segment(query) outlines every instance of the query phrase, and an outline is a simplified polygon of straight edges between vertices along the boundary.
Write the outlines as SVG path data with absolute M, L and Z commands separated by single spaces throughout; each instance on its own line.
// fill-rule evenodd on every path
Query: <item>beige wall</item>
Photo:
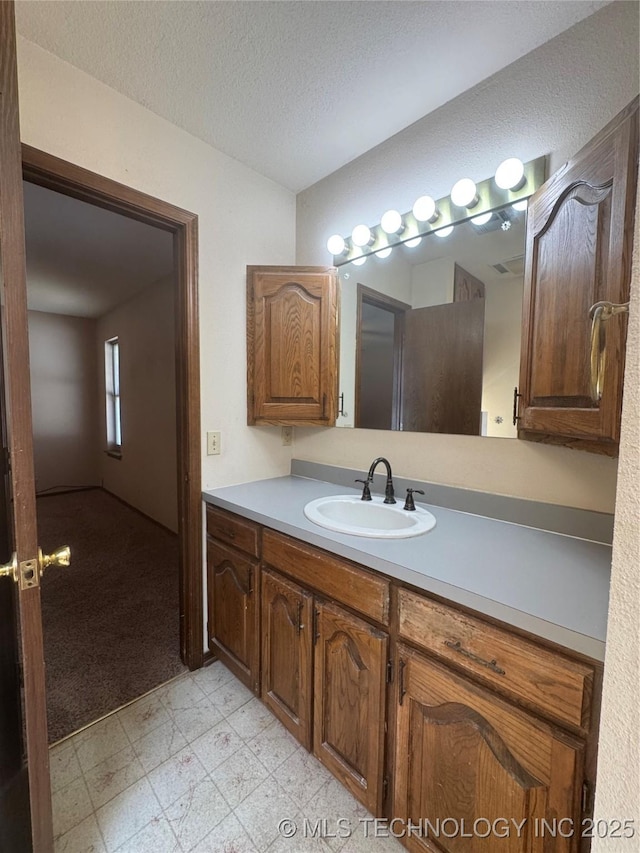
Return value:
M 279 428 L 251 428 L 246 425 L 245 265 L 250 264 L 291 264 L 295 256 L 295 198 L 292 193 L 204 143 L 25 39 L 18 37 L 18 64 L 21 136 L 24 142 L 197 214 L 199 218 L 199 287 L 202 430 L 222 431 L 222 455 L 206 457 L 204 437 L 202 444 L 202 480 L 205 488 L 288 473 L 292 448 L 282 446 Z
M 617 851 L 629 853 L 640 845 L 640 520 L 640 239 L 636 227 L 626 367 L 613 554 L 613 560 L 608 623 L 596 804 L 596 818 L 635 818 L 636 837 L 630 841 L 608 838 L 594 842 L 592 853 L 603 851 Z M 640 223 L 640 185 L 639 181 L 636 214 L 636 223 Z
M 69 486 L 93 486 L 101 484 L 98 462 L 96 355 L 95 350 L 95 320 L 34 311 L 28 314 L 36 488 L 37 492 Z
M 436 198 L 447 194 L 455 180 L 464 175 L 480 180 L 487 178 L 505 156 L 520 156 L 524 161 L 549 154 L 551 171 L 558 168 L 638 93 L 638 6 L 632 3 L 613 3 L 578 25 L 298 195 L 297 260 L 300 264 L 327 263 L 330 259 L 324 244 L 332 233 L 348 234 L 357 222 L 375 225 L 388 207 L 409 211 L 418 195 L 429 192 Z M 616 462 L 595 455 L 508 439 L 400 435 L 391 433 L 308 429 L 296 431 L 294 454 L 300 458 L 364 468 L 383 451 L 399 474 L 455 485 L 612 512 L 615 498 Z
M 123 447 L 121 460 L 100 453 L 101 478 L 105 488 L 165 526 L 177 532 L 177 472 L 174 301 L 174 287 L 172 277 L 167 277 L 148 287 L 98 320 L 94 342 L 98 362 L 97 379 L 99 384 L 100 438 L 101 451 L 106 450 L 104 344 L 109 338 L 118 337 L 120 352 L 120 379 Z

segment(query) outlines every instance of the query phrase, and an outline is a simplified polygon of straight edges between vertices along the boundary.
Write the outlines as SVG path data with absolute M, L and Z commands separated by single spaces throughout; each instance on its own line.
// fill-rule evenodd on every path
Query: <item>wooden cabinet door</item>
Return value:
M 209 624 L 209 643 L 220 659 L 251 690 L 258 693 L 259 657 L 259 615 L 255 591 L 258 578 L 258 563 L 209 537 L 207 546 Z
M 540 721 L 416 652 L 400 644 L 398 654 L 398 702 L 394 803 L 394 816 L 421 828 L 405 840 L 409 850 L 437 853 L 568 853 L 579 849 L 580 798 L 584 758 L 582 742 Z
M 626 333 L 626 314 L 615 315 L 603 323 L 602 336 L 595 341 L 594 374 L 600 364 L 603 369 L 601 393 L 592 386 L 591 350 L 592 328 L 590 309 L 601 300 L 621 304 L 628 301 L 638 152 L 638 104 L 637 99 L 598 135 L 595 139 L 532 196 L 528 210 L 520 394 L 519 437 L 555 441 L 560 436 L 590 449 L 615 454 L 619 435 Z
M 388 637 L 361 620 L 334 605 L 318 602 L 315 611 L 316 629 L 314 696 L 314 754 L 373 814 L 381 814 L 383 788 L 385 716 L 385 683 Z
M 262 575 L 262 676 L 261 694 L 263 701 L 290 732 L 309 750 L 311 746 L 311 727 L 312 649 L 311 640 L 313 608 L 311 595 L 273 571 L 264 568 Z
M 249 267 L 247 272 L 248 424 L 334 425 L 337 414 L 337 314 L 338 280 L 335 268 L 301 267 Z

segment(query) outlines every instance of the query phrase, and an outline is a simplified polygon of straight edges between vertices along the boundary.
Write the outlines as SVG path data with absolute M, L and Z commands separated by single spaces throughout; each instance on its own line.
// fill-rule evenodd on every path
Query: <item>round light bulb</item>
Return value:
M 423 237 L 419 236 L 406 241 L 405 241 L 404 245 L 410 248 L 413 248 L 419 245 Z
M 383 259 L 387 257 L 391 254 L 392 250 L 392 246 L 387 246 L 386 248 L 382 249 L 375 253 L 377 257 Z
M 435 231 L 436 235 L 442 238 L 449 236 L 454 230 L 454 225 L 450 225 Z
M 381 219 L 381 226 L 384 231 L 389 234 L 397 234 L 403 227 L 402 215 L 396 210 L 392 209 L 385 212 Z
M 451 191 L 451 199 L 454 204 L 459 207 L 473 207 L 478 201 L 476 185 L 474 181 L 469 178 L 464 178 L 456 182 Z
M 363 256 L 354 260 L 353 263 L 354 265 L 359 266 L 363 265 L 366 261 L 367 260 L 367 256 Z
M 524 175 L 524 166 L 521 160 L 517 158 L 508 158 L 501 163 L 496 170 L 495 177 L 495 182 L 500 189 L 508 190 L 512 190 L 522 186 Z
M 512 204 L 512 208 L 517 211 L 523 211 L 527 209 L 528 203 L 528 199 L 523 199 Z
M 329 253 L 335 256 L 343 253 L 346 247 L 345 241 L 341 235 L 333 234 L 328 240 L 326 245 Z
M 481 226 L 489 222 L 494 212 L 490 211 L 483 214 L 474 217 L 470 220 L 473 224 L 477 226 Z
M 362 247 L 367 245 L 371 242 L 372 236 L 371 231 L 368 226 L 361 224 L 355 227 L 352 232 L 352 240 L 355 246 Z
M 414 217 L 419 221 L 429 221 L 437 217 L 437 213 L 436 204 L 433 198 L 428 194 L 417 199 L 412 210 Z

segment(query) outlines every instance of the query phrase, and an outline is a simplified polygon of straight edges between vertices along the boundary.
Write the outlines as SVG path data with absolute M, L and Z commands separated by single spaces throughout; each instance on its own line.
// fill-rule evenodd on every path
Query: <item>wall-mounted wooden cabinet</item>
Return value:
M 531 197 L 528 209 L 522 351 L 518 426 L 520 438 L 564 444 L 616 455 L 619 438 L 627 322 L 626 314 L 593 308 L 602 302 L 620 306 L 628 302 L 633 238 L 638 152 L 638 103 L 637 99 Z
M 247 271 L 247 340 L 248 424 L 314 425 L 334 426 L 337 415 L 338 278 L 335 268 L 248 266 Z

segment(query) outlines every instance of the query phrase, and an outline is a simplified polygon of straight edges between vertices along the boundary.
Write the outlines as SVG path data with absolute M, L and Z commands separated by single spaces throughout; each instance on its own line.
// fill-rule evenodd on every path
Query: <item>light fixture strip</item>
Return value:
M 351 262 L 360 257 L 372 255 L 388 246 L 395 247 L 416 237 L 427 235 L 449 225 L 460 223 L 487 212 L 527 198 L 545 181 L 547 157 L 543 156 L 527 162 L 524 166 L 524 183 L 516 190 L 505 190 L 498 187 L 493 176 L 477 184 L 478 203 L 461 215 L 464 210 L 453 205 L 449 195 L 435 201 L 439 215 L 434 222 L 417 221 L 411 210 L 401 216 L 405 227 L 399 235 L 385 233 L 380 224 L 370 229 L 374 239 L 367 247 L 356 247 L 349 238 L 345 238 L 350 251 L 333 257 L 334 266 L 341 266 Z

